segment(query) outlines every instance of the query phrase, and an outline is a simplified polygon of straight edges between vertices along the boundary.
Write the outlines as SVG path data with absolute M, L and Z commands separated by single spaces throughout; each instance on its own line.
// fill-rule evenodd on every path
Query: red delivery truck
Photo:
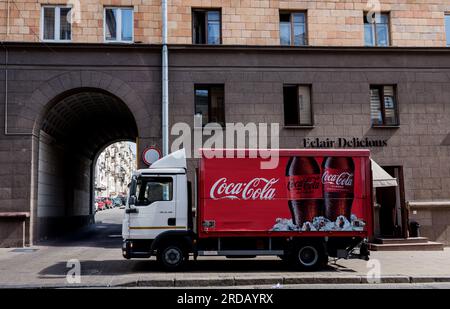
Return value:
M 199 256 L 251 257 L 272 255 L 277 256 L 299 269 L 311 270 L 326 266 L 329 257 L 369 259 L 367 240 L 373 234 L 371 163 L 368 150 L 270 150 L 269 155 L 278 163 L 267 169 L 262 163 L 269 160 L 267 150 L 262 157 L 258 151 L 244 150 L 213 150 L 215 157 L 210 157 L 211 150 L 203 149 L 194 186 L 187 180 L 187 168 L 184 150 L 177 151 L 157 161 L 148 168 L 136 171 L 133 175 L 123 223 L 123 254 L 125 258 L 147 258 L 154 255 L 166 270 L 179 270 L 191 256 L 195 259 Z

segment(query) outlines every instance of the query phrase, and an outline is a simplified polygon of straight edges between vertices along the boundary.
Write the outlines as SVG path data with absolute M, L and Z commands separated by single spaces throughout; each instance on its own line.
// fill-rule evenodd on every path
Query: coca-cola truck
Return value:
M 264 157 L 250 150 L 202 150 L 194 184 L 188 181 L 186 159 L 182 149 L 158 160 L 148 168 L 133 172 L 123 223 L 123 255 L 126 259 L 155 257 L 166 270 L 179 270 L 191 256 L 195 259 L 199 256 L 253 257 L 260 256 L 277 256 L 299 269 L 317 269 L 327 264 L 329 258 L 369 258 L 367 239 L 372 236 L 372 194 L 371 163 L 368 150 L 270 150 L 270 157 L 277 162 L 268 168 L 263 163 L 269 161 L 266 150 Z

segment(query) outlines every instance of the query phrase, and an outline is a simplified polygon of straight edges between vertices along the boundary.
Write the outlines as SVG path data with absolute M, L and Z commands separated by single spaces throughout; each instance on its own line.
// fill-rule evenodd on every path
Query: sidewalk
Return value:
M 100 246 L 78 246 L 72 243 L 71 246 L 37 246 L 35 252 L 12 252 L 12 249 L 0 249 L 0 287 L 58 287 L 63 286 L 82 287 L 139 286 L 174 287 L 264 285 L 289 284 L 368 283 L 368 272 L 379 266 L 381 271 L 381 283 L 409 283 L 450 282 L 450 248 L 435 252 L 372 252 L 370 263 L 360 260 L 340 260 L 335 264 L 331 263 L 327 270 L 316 272 L 293 272 L 277 258 L 263 258 L 242 260 L 219 258 L 200 258 L 195 262 L 191 262 L 187 270 L 180 273 L 166 273 L 159 270 L 154 258 L 150 260 L 126 260 L 122 258 L 120 249 L 116 247 Z M 81 264 L 81 284 L 69 284 L 65 278 L 69 269 L 66 264 L 69 259 L 78 259 Z
M 401 252 L 377 251 L 371 253 L 371 259 L 368 263 L 362 260 L 340 260 L 334 265 L 331 261 L 328 269 L 317 272 L 294 272 L 278 258 L 264 257 L 253 259 L 229 259 L 218 257 L 200 258 L 196 261 L 190 261 L 186 271 L 178 273 L 165 273 L 160 270 L 154 258 L 137 260 L 125 260 L 121 253 L 121 221 L 123 210 L 113 209 L 97 214 L 97 223 L 70 236 L 33 247 L 34 250 L 17 250 L 0 248 L 0 287 L 112 287 L 116 286 L 183 287 L 216 286 L 235 286 L 313 284 L 341 283 L 358 284 L 369 282 L 367 278 L 372 278 L 370 271 L 380 268 L 381 282 L 388 283 L 415 283 L 450 282 L 450 247 L 443 251 Z M 81 284 L 69 284 L 66 278 L 68 271 L 73 267 L 67 267 L 67 262 L 73 259 L 80 260 L 81 276 Z

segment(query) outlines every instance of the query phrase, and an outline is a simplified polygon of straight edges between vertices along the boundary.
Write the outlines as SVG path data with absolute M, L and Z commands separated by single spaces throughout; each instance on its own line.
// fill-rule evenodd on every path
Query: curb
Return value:
M 441 283 L 450 282 L 450 276 L 437 277 L 429 276 L 396 276 L 383 276 L 377 280 L 372 281 L 365 276 L 328 277 L 313 276 L 309 277 L 295 277 L 291 276 L 287 277 L 234 277 L 219 279 L 221 278 L 204 279 L 206 278 L 196 279 L 178 279 L 174 278 L 170 280 L 151 280 L 135 281 L 113 285 L 111 287 L 197 287 L 227 287 L 238 286 L 261 285 L 274 285 L 279 284 L 284 285 L 307 284 L 403 284 L 426 283 Z
M 383 276 L 377 280 L 372 281 L 365 276 L 354 275 L 354 276 L 329 277 L 321 276 L 291 276 L 281 277 L 271 276 L 262 277 L 242 276 L 219 278 L 201 278 L 189 279 L 185 278 L 181 279 L 173 278 L 152 280 L 149 278 L 125 279 L 114 280 L 108 284 L 83 284 L 63 285 L 55 284 L 43 285 L 35 284 L 13 285 L 0 285 L 0 289 L 11 289 L 26 288 L 30 289 L 65 288 L 122 288 L 145 287 L 163 288 L 180 287 L 198 288 L 205 287 L 227 287 L 240 286 L 263 285 L 274 285 L 323 284 L 407 284 L 432 283 L 450 283 L 450 276 L 413 276 L 391 275 Z

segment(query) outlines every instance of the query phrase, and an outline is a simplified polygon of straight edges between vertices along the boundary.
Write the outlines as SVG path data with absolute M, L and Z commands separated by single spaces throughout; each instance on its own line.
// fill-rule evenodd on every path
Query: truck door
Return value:
M 169 175 L 154 175 L 147 177 L 141 177 L 137 179 L 136 188 L 136 198 L 134 206 L 130 206 L 137 210 L 129 213 L 129 235 L 130 239 L 153 239 L 159 234 L 175 227 L 176 209 L 176 177 Z

